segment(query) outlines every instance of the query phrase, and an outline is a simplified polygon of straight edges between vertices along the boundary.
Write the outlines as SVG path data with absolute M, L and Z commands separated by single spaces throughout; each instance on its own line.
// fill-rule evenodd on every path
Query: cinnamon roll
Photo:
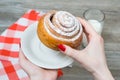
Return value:
M 58 50 L 58 45 L 61 44 L 65 44 L 71 46 L 72 48 L 76 48 L 80 45 L 82 38 L 82 33 L 83 31 L 82 26 L 76 17 L 69 13 L 70 12 L 62 11 L 56 11 L 52 10 L 54 11 L 50 11 L 40 18 L 39 23 L 38 21 L 37 33 L 40 40 L 43 44 L 50 48 L 54 50 Z

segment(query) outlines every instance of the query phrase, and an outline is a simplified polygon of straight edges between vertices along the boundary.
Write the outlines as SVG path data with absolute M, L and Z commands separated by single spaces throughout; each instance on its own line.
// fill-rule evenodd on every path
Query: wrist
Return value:
M 114 79 L 110 71 L 107 66 L 106 67 L 102 67 L 97 69 L 92 73 L 95 79 L 96 80 L 114 80 Z

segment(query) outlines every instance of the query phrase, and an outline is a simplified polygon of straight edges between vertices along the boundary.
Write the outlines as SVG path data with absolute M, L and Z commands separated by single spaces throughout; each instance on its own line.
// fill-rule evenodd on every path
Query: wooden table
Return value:
M 77 16 L 83 17 L 83 13 L 86 9 L 91 8 L 95 8 L 100 9 L 104 12 L 106 17 L 105 18 L 105 22 L 102 35 L 104 39 L 105 43 L 105 50 L 107 58 L 107 61 L 110 69 L 112 73 L 116 80 L 120 80 L 120 0 L 83 0 L 1 0 L 0 3 L 0 33 L 1 33 L 10 25 L 14 22 L 21 17 L 21 15 L 25 12 L 30 9 L 45 10 L 53 10 L 51 9 L 58 10 L 64 10 L 69 12 Z M 77 62 L 75 62 L 72 68 L 67 68 L 63 69 L 65 74 L 64 75 L 63 79 L 66 80 L 93 80 L 93 79 L 90 73 L 89 73 L 80 66 L 79 66 Z

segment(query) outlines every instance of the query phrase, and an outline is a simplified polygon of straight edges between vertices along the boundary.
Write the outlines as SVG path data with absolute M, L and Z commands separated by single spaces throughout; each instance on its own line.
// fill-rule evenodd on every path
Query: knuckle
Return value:
M 105 42 L 104 41 L 104 39 L 99 35 L 97 35 L 96 38 L 97 41 L 101 43 Z
M 99 37 L 99 41 L 103 43 L 104 41 L 102 37 L 100 35 Z
M 77 55 L 77 51 L 73 49 L 71 49 L 69 53 L 69 56 L 75 59 Z

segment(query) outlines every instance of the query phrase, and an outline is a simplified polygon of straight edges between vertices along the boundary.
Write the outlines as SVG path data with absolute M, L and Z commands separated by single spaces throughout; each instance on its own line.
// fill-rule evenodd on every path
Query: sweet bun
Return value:
M 76 47 L 80 46 L 81 40 L 82 42 L 82 34 L 83 32 L 82 25 L 81 25 L 79 20 L 71 14 L 69 12 L 63 11 L 57 11 L 53 10 L 46 13 L 46 14 L 41 17 L 38 23 L 37 31 L 38 37 L 43 44 L 50 48 L 54 50 L 58 50 L 58 45 L 61 44 L 65 44 L 71 46 L 73 48 L 78 48 Z

